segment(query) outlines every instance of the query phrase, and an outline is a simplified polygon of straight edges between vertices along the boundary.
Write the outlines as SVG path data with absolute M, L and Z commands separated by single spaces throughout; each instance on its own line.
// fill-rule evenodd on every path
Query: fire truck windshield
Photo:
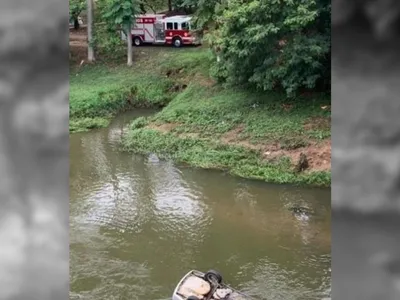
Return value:
M 172 22 L 174 23 L 170 22 L 167 22 L 166 25 L 166 29 L 169 30 L 178 30 L 178 23 L 176 22 Z
M 189 30 L 190 28 L 189 23 L 187 22 L 183 22 L 181 25 L 182 30 Z

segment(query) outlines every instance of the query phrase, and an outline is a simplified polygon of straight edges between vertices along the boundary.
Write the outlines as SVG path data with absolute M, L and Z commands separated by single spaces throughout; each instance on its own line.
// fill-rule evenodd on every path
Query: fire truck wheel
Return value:
M 133 45 L 138 47 L 139 46 L 143 45 L 142 44 L 142 39 L 139 37 L 137 36 L 133 38 Z
M 175 37 L 177 38 L 174 38 L 172 42 L 173 46 L 177 48 L 181 47 L 183 43 L 182 44 L 182 39 L 179 37 Z

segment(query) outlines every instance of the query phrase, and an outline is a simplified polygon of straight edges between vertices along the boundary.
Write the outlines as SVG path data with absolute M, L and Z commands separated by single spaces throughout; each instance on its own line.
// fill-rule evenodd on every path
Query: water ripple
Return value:
M 71 286 L 70 299 L 141 299 L 156 300 L 169 299 L 174 287 L 184 273 L 191 269 L 205 270 L 211 268 L 219 269 L 229 283 L 260 299 L 305 300 L 321 299 L 330 295 L 330 191 L 305 189 L 270 185 L 237 179 L 217 172 L 180 168 L 171 162 L 160 160 L 156 155 L 138 156 L 118 152 L 118 143 L 126 127 L 127 115 L 113 123 L 110 128 L 71 136 L 70 209 L 70 246 Z M 296 218 L 289 209 L 292 205 L 307 206 L 313 213 L 307 218 Z

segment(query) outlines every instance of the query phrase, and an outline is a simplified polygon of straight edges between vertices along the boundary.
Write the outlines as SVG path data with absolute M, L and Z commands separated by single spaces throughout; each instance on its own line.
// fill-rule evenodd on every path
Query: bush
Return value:
M 219 56 L 220 62 L 214 65 L 213 74 L 218 79 L 233 85 L 242 85 L 263 90 L 272 90 L 278 88 L 283 88 L 289 96 L 293 96 L 300 88 L 315 88 L 318 84 L 326 87 L 330 85 L 330 3 L 326 0 L 303 0 L 299 1 L 287 0 L 254 0 L 245 2 L 238 0 L 228 0 L 226 7 L 220 15 L 216 16 L 216 30 L 211 32 L 206 38 L 209 42 L 216 56 Z

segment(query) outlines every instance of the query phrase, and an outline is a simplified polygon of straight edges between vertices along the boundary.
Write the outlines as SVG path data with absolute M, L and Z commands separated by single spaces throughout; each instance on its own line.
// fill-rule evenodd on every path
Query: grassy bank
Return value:
M 253 93 L 240 90 L 226 89 L 215 83 L 209 76 L 210 62 L 208 52 L 200 48 L 173 49 L 154 47 L 148 47 L 138 50 L 135 67 L 129 68 L 122 65 L 106 66 L 86 66 L 71 72 L 71 117 L 70 130 L 74 132 L 90 128 L 106 126 L 110 117 L 120 111 L 134 107 L 145 107 L 164 106 L 163 110 L 154 116 L 135 120 L 124 140 L 124 150 L 140 153 L 156 153 L 160 156 L 197 167 L 219 169 L 247 178 L 254 178 L 276 183 L 302 183 L 323 186 L 330 185 L 330 120 L 329 99 L 321 96 L 309 96 L 290 100 L 278 93 Z
M 111 117 L 118 113 L 133 107 L 149 107 L 162 106 L 169 102 L 174 94 L 169 92 L 173 85 L 172 81 L 150 74 L 141 74 L 133 73 L 131 69 L 124 66 L 116 66 L 110 67 L 102 65 L 98 66 L 85 66 L 72 72 L 70 78 L 70 132 L 84 131 L 88 129 L 103 127 L 107 126 Z

